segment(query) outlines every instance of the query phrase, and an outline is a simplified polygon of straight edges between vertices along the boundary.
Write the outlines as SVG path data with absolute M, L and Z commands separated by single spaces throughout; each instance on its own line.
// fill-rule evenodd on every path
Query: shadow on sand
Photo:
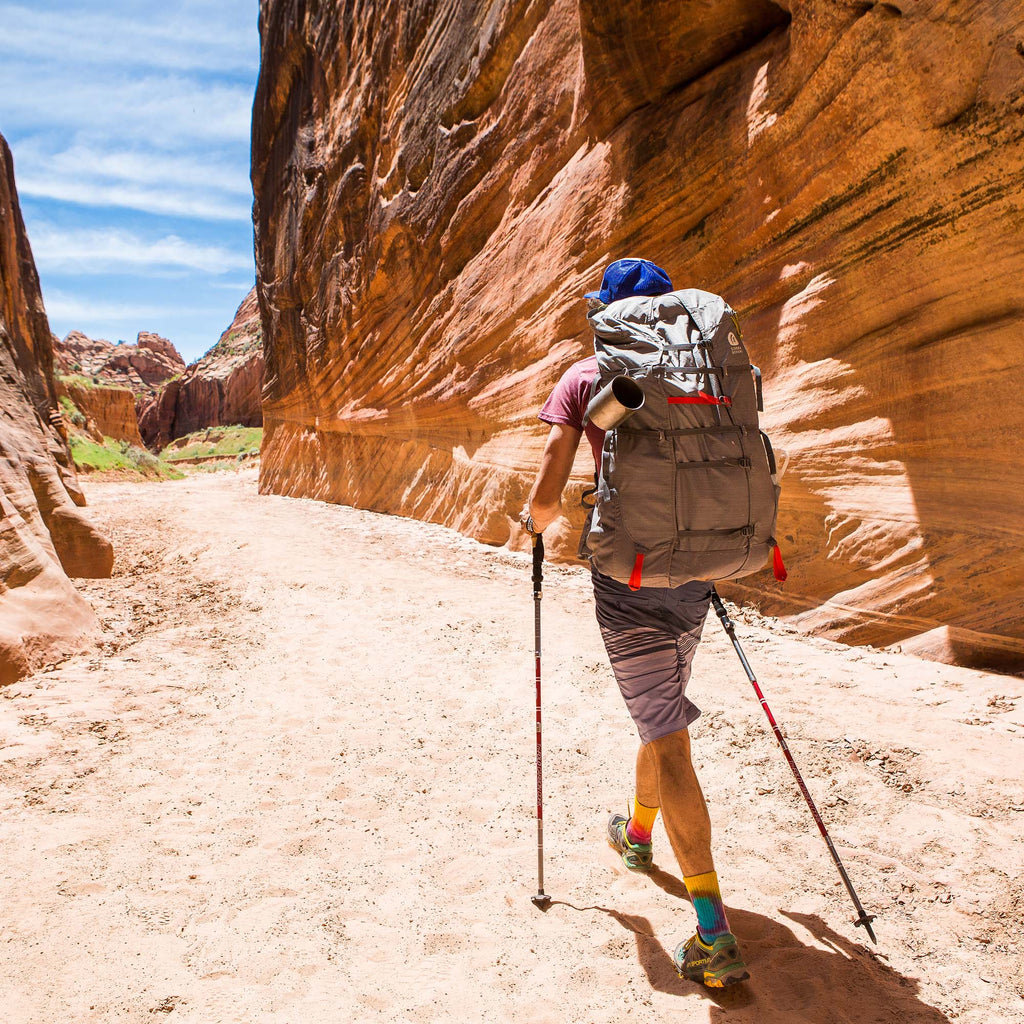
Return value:
M 918 982 L 889 968 L 878 955 L 832 931 L 818 916 L 779 912 L 812 934 L 824 949 L 804 943 L 783 923 L 750 911 L 727 907 L 730 924 L 739 939 L 752 979 L 729 989 L 716 991 L 677 977 L 670 954 L 654 935 L 649 919 L 600 906 L 580 906 L 552 899 L 551 906 L 562 905 L 581 912 L 598 911 L 609 915 L 634 936 L 639 961 L 654 991 L 708 1002 L 710 1022 L 749 1022 L 755 1024 L 883 1024 L 890 1021 L 905 1024 L 949 1024 L 949 1018 L 918 998 Z M 688 901 L 685 884 L 674 875 L 655 867 L 647 877 L 669 894 Z

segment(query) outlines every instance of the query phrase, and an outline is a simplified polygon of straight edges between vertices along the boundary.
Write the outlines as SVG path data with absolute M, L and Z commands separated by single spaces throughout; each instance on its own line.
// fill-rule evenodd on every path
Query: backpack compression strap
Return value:
M 669 396 L 667 399 L 668 404 L 698 404 L 731 406 L 731 398 L 724 394 L 719 397 L 710 395 L 703 391 L 699 391 L 696 396 Z

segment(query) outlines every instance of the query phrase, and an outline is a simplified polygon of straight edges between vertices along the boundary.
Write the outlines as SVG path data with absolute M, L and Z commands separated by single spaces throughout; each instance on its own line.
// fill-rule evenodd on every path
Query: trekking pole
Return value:
M 533 583 L 535 639 L 536 715 L 536 760 L 537 782 L 537 851 L 538 893 L 531 898 L 534 904 L 544 909 L 550 901 L 550 897 L 545 894 L 543 878 L 543 801 L 542 770 L 542 722 L 541 699 L 541 609 L 544 551 L 542 535 L 538 533 L 534 535 L 533 550 Z
M 872 942 L 878 944 L 871 925 L 876 916 L 866 914 L 803 779 L 781 731 L 777 724 L 736 636 L 734 626 L 716 589 L 711 587 L 711 600 L 726 632 L 731 640 L 742 665 L 768 718 L 777 740 L 795 776 L 797 783 L 858 913 L 855 925 L 864 927 Z

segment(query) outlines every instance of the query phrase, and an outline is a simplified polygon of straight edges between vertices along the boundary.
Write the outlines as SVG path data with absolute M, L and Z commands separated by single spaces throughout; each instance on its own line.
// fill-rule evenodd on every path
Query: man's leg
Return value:
M 636 762 L 636 797 L 640 802 L 649 807 L 660 807 L 660 801 L 657 769 L 651 745 L 642 743 L 638 751 Z
M 673 960 L 680 975 L 717 988 L 749 977 L 734 938 L 729 931 L 711 853 L 710 822 L 704 798 L 691 761 L 688 725 L 700 714 L 685 695 L 693 656 L 709 605 L 708 587 L 697 584 L 671 590 L 642 589 L 638 592 L 594 572 L 594 584 L 597 618 L 619 688 L 643 741 L 636 763 L 636 792 L 639 802 L 661 807 L 667 831 L 698 917 L 698 932 L 674 951 Z M 645 846 L 643 864 L 634 864 L 628 859 L 641 853 L 629 844 L 629 822 L 618 814 L 609 821 L 609 839 L 629 866 L 645 866 L 651 863 L 651 847 Z
M 647 763 L 652 767 L 657 788 L 656 794 L 670 842 L 684 877 L 698 875 L 714 870 L 711 848 L 711 831 L 709 814 L 698 779 L 692 765 L 689 732 L 684 729 L 654 740 L 643 746 L 645 782 L 648 775 Z
M 688 730 L 681 730 L 642 745 L 637 760 L 637 794 L 643 793 L 649 798 L 641 803 L 660 807 L 666 831 L 698 916 L 698 926 L 703 939 L 712 940 L 730 931 L 723 905 L 713 862 L 710 819 L 698 778 L 692 764 Z
M 689 677 L 689 663 L 709 601 L 700 588 L 696 588 L 697 601 L 680 610 L 676 592 L 669 590 L 631 591 L 628 586 L 594 573 L 597 618 L 619 688 L 643 741 L 636 758 L 636 787 L 632 813 L 612 815 L 608 828 L 609 841 L 630 868 L 648 869 L 652 863 L 651 833 L 660 805 L 657 763 L 649 739 L 682 730 L 700 713 L 685 697 L 685 684 Z
M 653 754 L 648 744 L 642 744 L 639 749 L 636 761 L 636 782 L 632 812 L 626 825 L 626 838 L 633 844 L 650 844 L 652 829 L 657 817 L 660 805 L 657 771 Z
M 681 730 L 653 740 L 649 745 L 657 776 L 663 821 L 680 868 L 698 920 L 697 934 L 676 948 L 672 959 L 680 975 L 713 987 L 724 987 L 749 977 L 728 923 L 711 852 L 711 834 L 710 819 L 698 778 L 692 764 L 688 730 Z

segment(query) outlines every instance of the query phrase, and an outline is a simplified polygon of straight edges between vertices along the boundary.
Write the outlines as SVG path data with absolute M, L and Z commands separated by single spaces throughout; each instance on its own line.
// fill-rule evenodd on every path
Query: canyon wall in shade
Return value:
M 62 428 L 54 384 L 52 341 L 35 267 L 17 199 L 12 158 L 6 141 L 0 136 L 0 686 L 76 648 L 99 627 L 94 614 L 67 577 L 107 577 L 112 572 L 112 547 L 79 509 L 86 501 L 77 481 Z
M 262 490 L 323 498 L 449 524 L 491 544 L 525 545 L 516 520 L 545 440 L 535 413 L 564 367 L 590 350 L 581 293 L 598 285 L 605 263 L 621 255 L 644 255 L 665 266 L 677 284 L 722 292 L 741 315 L 749 350 L 765 374 L 767 428 L 788 459 L 778 528 L 791 578 L 781 589 L 765 574 L 725 588 L 805 627 L 854 642 L 901 645 L 930 656 L 986 665 L 1024 665 L 1021 461 L 1024 425 L 1020 344 L 1024 288 L 1024 10 L 1017 1 L 912 3 L 623 0 L 368 2 L 261 1 L 262 66 L 253 115 L 254 220 L 266 359 Z M 569 520 L 548 532 L 555 556 L 570 557 L 581 513 L 570 508 Z M 593 467 L 582 450 L 567 504 L 571 506 Z

